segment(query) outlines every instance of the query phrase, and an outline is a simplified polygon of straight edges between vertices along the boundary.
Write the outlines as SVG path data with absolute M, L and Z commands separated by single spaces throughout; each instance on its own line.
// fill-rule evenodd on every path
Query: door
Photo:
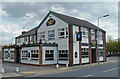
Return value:
M 92 49 L 92 63 L 96 63 L 96 49 Z
M 20 63 L 19 60 L 20 56 L 20 52 L 18 47 L 16 50 L 16 63 Z

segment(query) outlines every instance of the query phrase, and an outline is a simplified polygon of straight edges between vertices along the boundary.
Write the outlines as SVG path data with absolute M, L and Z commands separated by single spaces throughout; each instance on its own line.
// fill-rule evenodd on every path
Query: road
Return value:
M 9 63 L 5 62 L 2 64 L 3 68 L 7 71 L 6 72 L 5 74 L 2 74 L 2 76 L 7 77 L 30 77 L 28 78 L 33 77 L 84 77 L 82 78 L 89 77 L 118 77 L 118 71 L 120 68 L 120 62 L 118 62 L 118 58 L 116 57 L 109 57 L 107 60 L 107 62 L 102 62 L 99 64 L 95 63 L 91 64 L 80 65 L 76 65 L 71 67 L 60 66 L 60 68 L 58 69 L 55 68 L 55 66 L 45 66 L 40 67 L 38 66 L 34 66 L 21 64 Z M 18 73 L 15 72 L 15 68 L 17 65 L 20 69 L 20 72 Z
M 35 76 L 38 77 L 118 77 L 118 70 L 120 70 L 120 62 L 115 62 L 113 61 L 117 58 L 112 57 L 114 58 L 110 59 L 109 60 L 110 63 L 105 64 L 101 64 L 97 65 L 84 68 L 76 68 L 78 69 L 74 68 L 66 72 L 59 73 L 55 74 L 43 75 Z

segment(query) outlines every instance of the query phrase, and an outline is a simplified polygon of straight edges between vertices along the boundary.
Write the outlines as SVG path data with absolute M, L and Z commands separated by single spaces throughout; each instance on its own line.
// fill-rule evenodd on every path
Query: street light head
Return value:
M 109 16 L 109 14 L 108 14 L 106 15 L 102 16 L 105 17 Z

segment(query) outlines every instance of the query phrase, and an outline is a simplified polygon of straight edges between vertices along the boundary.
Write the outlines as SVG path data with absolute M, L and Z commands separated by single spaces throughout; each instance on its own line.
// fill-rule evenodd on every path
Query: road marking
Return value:
M 68 67 L 65 67 L 61 68 L 58 69 L 65 69 L 63 70 L 67 69 L 71 69 Z
M 118 68 L 115 68 L 108 70 L 102 72 L 109 72 L 120 68 L 120 67 L 116 67 Z
M 90 74 L 88 75 L 82 77 L 90 77 L 94 75 Z
M 28 71 L 23 71 L 25 72 L 20 72 L 26 74 L 32 74 L 36 72 Z

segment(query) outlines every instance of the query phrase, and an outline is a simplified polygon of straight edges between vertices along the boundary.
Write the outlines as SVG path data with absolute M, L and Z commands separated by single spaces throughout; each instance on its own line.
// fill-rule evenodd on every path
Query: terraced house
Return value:
M 49 11 L 48 13 L 41 22 L 38 26 L 26 32 L 27 31 L 22 32 L 22 34 L 15 38 L 16 41 L 14 46 L 8 47 L 10 46 L 4 46 L 3 51 L 3 60 L 5 61 L 18 63 L 29 64 L 38 65 L 43 66 L 41 65 L 59 64 L 67 64 L 71 65 L 89 63 L 97 63 L 98 61 L 98 48 L 99 50 L 99 60 L 105 62 L 106 60 L 105 44 L 106 36 L 105 38 L 106 33 L 103 29 L 99 28 L 91 23 L 87 21 L 76 18 L 62 14 L 57 13 L 52 11 Z M 97 40 L 99 37 L 99 42 L 97 42 Z M 99 48 L 96 46 L 99 45 Z

